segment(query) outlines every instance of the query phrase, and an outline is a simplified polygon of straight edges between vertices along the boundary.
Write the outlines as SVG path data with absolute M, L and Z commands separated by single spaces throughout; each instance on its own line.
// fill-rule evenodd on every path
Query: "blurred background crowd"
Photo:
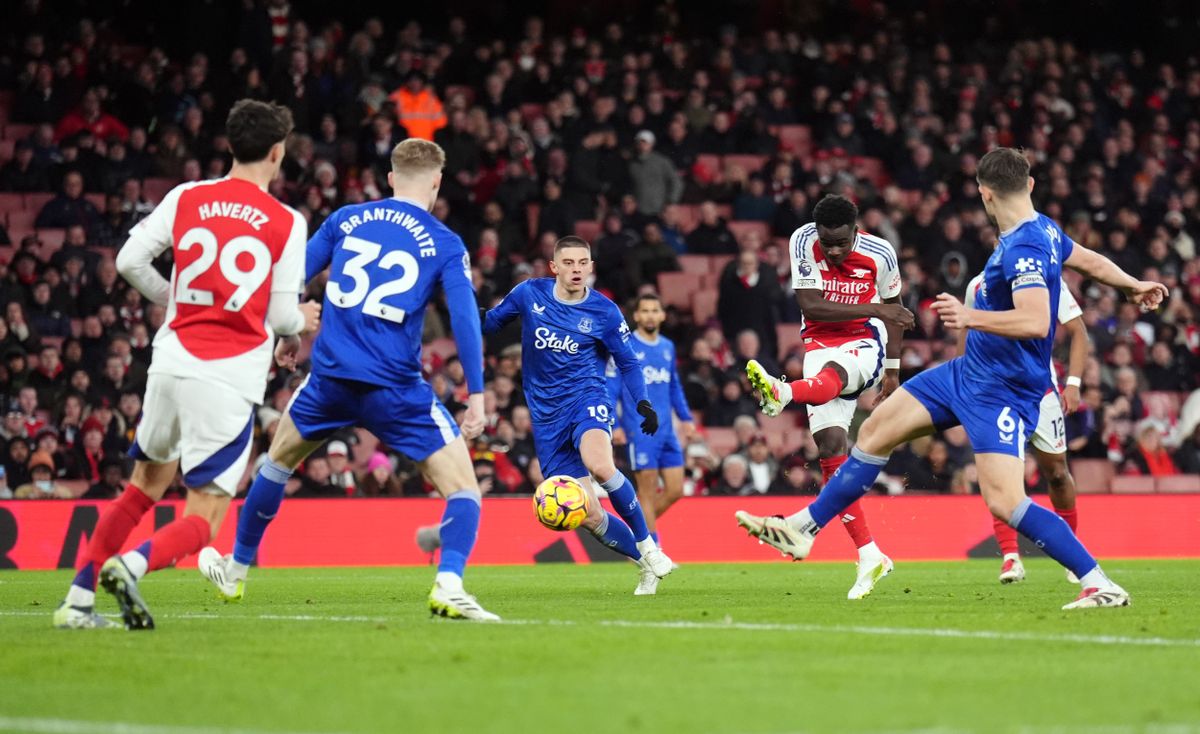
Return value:
M 678 344 L 679 371 L 700 429 L 685 439 L 689 494 L 805 493 L 817 490 L 816 451 L 801 408 L 769 421 L 759 415 L 741 372 L 750 357 L 793 379 L 801 376 L 800 314 L 790 291 L 787 239 L 825 193 L 843 193 L 858 202 L 863 229 L 893 242 L 903 264 L 905 304 L 919 316 L 903 350 L 903 378 L 953 357 L 956 335 L 943 329 L 928 305 L 941 290 L 961 296 L 997 239 L 978 201 L 974 172 L 978 157 L 995 145 L 1023 147 L 1033 163 L 1035 203 L 1081 245 L 1102 252 L 1134 275 L 1167 283 L 1172 297 L 1159 313 L 1143 314 L 1106 286 L 1071 277 L 1090 341 L 1080 410 L 1067 419 L 1068 445 L 1081 464 L 1080 491 L 1106 491 L 1119 485 L 1153 492 L 1158 479 L 1200 473 L 1200 259 L 1200 75 L 1195 16 L 1187 2 L 1166 2 L 1117 28 L 1079 24 L 1076 12 L 1102 17 L 1107 3 L 969 2 L 733 2 L 715 11 L 677 2 L 614 2 L 595 9 L 560 3 L 457 2 L 377 15 L 310 1 L 48 2 L 11 2 L 0 38 L 0 378 L 5 497 L 113 496 L 126 476 L 154 334 L 166 315 L 118 278 L 112 259 L 133 225 L 177 182 L 221 177 L 231 164 L 223 117 L 234 100 L 247 96 L 286 104 L 297 120 L 284 170 L 271 192 L 303 213 L 313 230 L 340 205 L 386 196 L 390 150 L 406 136 L 433 139 L 447 151 L 447 168 L 435 213 L 467 242 L 481 304 L 491 305 L 523 279 L 544 276 L 555 239 L 576 232 L 594 243 L 595 286 L 625 306 L 641 291 L 659 292 L 669 308 L 664 333 Z M 528 492 L 541 480 L 520 385 L 519 330 L 488 338 L 488 430 L 473 448 L 477 474 L 491 493 Z M 411 462 L 361 431 L 346 431 L 308 461 L 291 489 L 300 496 L 424 495 L 429 491 Z M 895 453 L 880 491 L 976 492 L 973 458 L 962 430 L 951 430 Z M 426 327 L 428 377 L 451 408 L 461 409 L 466 389 L 443 308 L 429 310 Z M 276 373 L 257 419 L 261 452 L 302 373 Z M 1031 460 L 1025 480 L 1033 491 L 1045 488 Z

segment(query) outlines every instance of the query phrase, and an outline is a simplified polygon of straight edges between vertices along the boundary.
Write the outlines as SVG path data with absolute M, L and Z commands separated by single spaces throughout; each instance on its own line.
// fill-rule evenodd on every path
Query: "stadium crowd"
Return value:
M 68 27 L 55 21 L 55 4 L 28 0 L 12 13 L 0 49 L 0 281 L 0 391 L 5 397 L 2 497 L 115 496 L 139 418 L 152 337 L 166 315 L 118 278 L 112 255 L 170 184 L 223 176 L 231 161 L 221 126 L 230 103 L 242 97 L 276 100 L 292 109 L 296 122 L 283 174 L 270 191 L 305 214 L 312 232 L 337 206 L 386 196 L 390 149 L 408 135 L 434 139 L 448 154 L 441 195 L 434 212 L 468 243 L 480 302 L 490 306 L 523 279 L 545 275 L 555 239 L 576 232 L 593 241 L 596 287 L 623 304 L 645 290 L 661 291 L 670 313 L 663 332 L 679 345 L 681 377 L 702 429 L 687 442 L 688 489 L 693 495 L 815 492 L 820 475 L 802 407 L 768 423 L 749 394 L 741 368 L 749 357 L 794 380 L 803 375 L 798 309 L 791 295 L 787 239 L 824 193 L 843 193 L 858 201 L 863 227 L 895 244 L 905 275 L 904 303 L 919 316 L 902 355 L 904 378 L 954 355 L 955 334 L 945 332 L 928 303 L 942 290 L 961 296 L 997 238 L 978 201 L 973 167 L 995 145 L 1024 147 L 1034 164 L 1035 203 L 1082 245 L 1105 253 L 1130 273 L 1167 283 L 1173 297 L 1159 313 L 1143 314 L 1110 289 L 1072 278 L 1091 342 L 1079 410 L 1066 424 L 1072 456 L 1110 461 L 1119 475 L 1200 474 L 1200 258 L 1200 67 L 1170 47 L 1115 53 L 1055 37 L 1030 36 L 997 10 L 979 19 L 980 37 L 943 38 L 927 14 L 890 15 L 882 3 L 855 3 L 845 16 L 688 31 L 675 4 L 656 6 L 645 23 L 551 28 L 537 16 L 506 32 L 456 15 L 438 28 L 371 18 L 353 26 L 300 13 L 284 0 L 248 0 L 228 11 L 228 51 L 179 53 L 153 43 L 129 16 L 93 18 Z M 540 477 L 520 385 L 519 332 L 512 329 L 488 338 L 488 430 L 472 449 L 485 492 L 528 492 Z M 346 431 L 306 463 L 296 496 L 423 495 L 427 489 L 412 463 L 359 432 Z M 950 430 L 894 454 L 887 491 L 977 492 L 970 449 L 961 430 Z M 443 312 L 430 311 L 426 322 L 428 376 L 449 406 L 462 406 L 466 389 Z M 255 426 L 261 452 L 302 373 L 277 373 Z M 1045 489 L 1031 460 L 1026 484 Z

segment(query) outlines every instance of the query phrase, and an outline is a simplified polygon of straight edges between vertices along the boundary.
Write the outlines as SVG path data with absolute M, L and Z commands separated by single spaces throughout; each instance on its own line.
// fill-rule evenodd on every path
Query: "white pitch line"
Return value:
M 128 722 L 112 722 L 32 717 L 16 717 L 0 716 L 0 732 L 16 732 L 38 734 L 335 734 L 329 732 L 325 733 L 251 729 L 241 728 L 199 727 L 159 724 L 147 724 Z
M 594 622 L 581 622 L 573 620 L 533 620 L 507 619 L 495 624 L 502 626 L 592 626 L 646 629 L 779 632 L 805 634 L 834 634 L 925 637 L 947 639 L 976 639 L 1015 642 L 1065 643 L 1072 644 L 1182 648 L 1200 648 L 1200 639 L 1064 633 L 1048 633 L 996 630 L 975 630 L 952 628 L 924 628 L 854 625 L 830 625 L 795 623 L 764 623 L 725 621 L 701 622 L 690 621 L 616 620 L 602 620 Z M 162 619 L 213 620 L 223 619 L 302 622 L 366 623 L 382 623 L 406 621 L 399 617 L 343 615 L 229 614 L 208 612 L 155 615 Z M 46 612 L 2 610 L 0 616 L 25 617 L 48 616 Z

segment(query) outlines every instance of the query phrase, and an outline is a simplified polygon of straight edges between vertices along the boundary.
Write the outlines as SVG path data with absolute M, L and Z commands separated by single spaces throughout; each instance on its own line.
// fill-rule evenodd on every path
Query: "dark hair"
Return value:
M 562 250 L 567 248 L 578 247 L 584 248 L 590 250 L 590 245 L 586 240 L 581 237 L 569 235 L 559 239 L 555 244 L 554 253 L 556 255 Z
M 835 229 L 844 226 L 849 226 L 853 229 L 857 226 L 858 208 L 850 199 L 840 195 L 827 195 L 819 201 L 813 209 L 813 219 L 818 226 L 830 229 Z
M 635 310 L 640 307 L 641 303 L 646 300 L 652 300 L 660 304 L 660 308 L 662 305 L 662 300 L 658 294 L 654 293 L 643 293 L 636 298 L 635 305 Z
M 977 180 L 980 185 L 989 187 L 1002 196 L 1026 191 L 1030 174 L 1030 164 L 1023 152 L 1017 149 L 1000 147 L 990 151 L 981 158 L 977 165 Z
M 250 99 L 242 99 L 235 103 L 230 111 L 226 121 L 226 131 L 234 158 L 240 163 L 253 163 L 265 159 L 272 146 L 285 140 L 293 128 L 292 112 L 284 106 Z

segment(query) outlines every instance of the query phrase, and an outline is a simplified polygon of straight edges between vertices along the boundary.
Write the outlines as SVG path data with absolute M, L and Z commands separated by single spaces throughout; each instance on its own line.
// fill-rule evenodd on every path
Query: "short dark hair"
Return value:
M 989 187 L 1002 196 L 1026 191 L 1030 174 L 1030 164 L 1024 153 L 1019 149 L 1000 147 L 987 152 L 977 163 L 977 180 L 980 185 Z
M 242 163 L 253 163 L 265 159 L 272 146 L 285 140 L 293 128 L 293 119 L 291 111 L 285 106 L 249 99 L 242 99 L 235 103 L 230 111 L 226 121 L 226 131 L 235 160 Z
M 590 243 L 581 237 L 573 235 L 568 235 L 557 240 L 555 244 L 554 251 L 555 256 L 562 250 L 568 248 L 579 247 L 591 250 Z
M 813 210 L 813 219 L 818 226 L 830 229 L 835 229 L 844 226 L 849 226 L 853 229 L 857 226 L 858 208 L 850 199 L 840 195 L 827 195 L 819 201 Z
M 660 308 L 662 305 L 662 300 L 658 294 L 654 293 L 643 293 L 636 298 L 634 309 L 640 308 L 641 303 L 646 300 L 652 300 L 660 304 Z

